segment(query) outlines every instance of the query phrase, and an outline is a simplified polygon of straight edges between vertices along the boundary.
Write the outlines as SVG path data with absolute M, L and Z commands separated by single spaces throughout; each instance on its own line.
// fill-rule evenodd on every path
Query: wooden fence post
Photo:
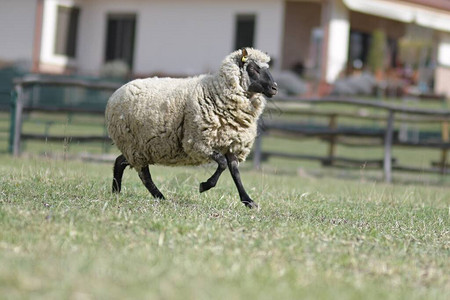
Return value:
M 449 126 L 448 121 L 443 121 L 442 124 L 442 130 L 441 134 L 442 142 L 446 142 L 445 143 L 449 142 Z M 447 162 L 447 149 L 445 148 L 444 147 L 441 151 L 441 170 L 442 174 L 445 174 Z
M 13 153 L 14 143 L 15 127 L 14 129 L 15 123 L 15 116 L 17 97 L 16 91 L 17 90 L 13 89 L 10 94 L 11 98 L 10 103 L 11 108 L 10 111 L 10 126 L 8 151 L 11 155 Z
M 21 84 L 17 84 L 15 87 L 16 96 L 15 103 L 14 120 L 14 124 L 11 125 L 14 126 L 13 130 L 14 134 L 13 141 L 13 155 L 15 156 L 19 156 L 20 154 L 21 135 L 22 131 L 23 106 L 23 88 Z
M 336 137 L 335 135 L 331 135 L 329 139 L 329 143 L 328 156 L 327 161 L 324 162 L 324 164 L 329 166 L 333 165 L 333 161 L 335 156 L 336 148 Z M 337 116 L 336 114 L 332 114 L 329 118 L 329 126 L 328 126 L 330 130 L 336 130 L 337 128 Z
M 394 119 L 394 111 L 390 110 L 387 122 L 387 125 L 385 133 L 384 142 L 384 178 L 385 182 L 390 183 L 392 182 L 392 145 L 393 141 Z

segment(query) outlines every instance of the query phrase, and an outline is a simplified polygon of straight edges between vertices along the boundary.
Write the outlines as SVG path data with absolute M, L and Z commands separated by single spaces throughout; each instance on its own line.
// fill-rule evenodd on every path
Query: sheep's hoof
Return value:
M 157 192 L 154 194 L 151 195 L 157 200 L 165 200 L 165 198 L 163 194 L 158 191 L 159 192 Z
M 201 184 L 200 182 L 199 191 L 200 193 L 204 192 L 210 189 L 212 187 L 206 182 L 202 182 Z
M 253 201 L 247 201 L 243 202 L 246 207 L 250 209 L 257 209 L 259 208 L 258 204 Z

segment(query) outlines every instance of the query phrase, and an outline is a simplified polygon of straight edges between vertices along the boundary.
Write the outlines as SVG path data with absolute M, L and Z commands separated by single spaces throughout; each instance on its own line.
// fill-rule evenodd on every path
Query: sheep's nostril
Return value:
M 272 90 L 275 91 L 277 91 L 278 90 L 277 83 L 274 83 L 272 86 Z

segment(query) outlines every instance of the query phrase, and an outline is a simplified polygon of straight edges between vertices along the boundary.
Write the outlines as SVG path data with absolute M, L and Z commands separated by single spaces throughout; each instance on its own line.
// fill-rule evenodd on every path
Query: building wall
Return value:
M 134 73 L 141 74 L 157 73 L 172 74 L 194 74 L 216 70 L 224 56 L 233 50 L 235 31 L 235 14 L 256 14 L 255 47 L 267 52 L 274 57 L 276 61 L 280 61 L 284 2 L 280 0 L 234 0 L 226 1 L 212 0 L 176 1 L 157 0 L 151 1 L 133 0 L 129 1 L 111 0 L 85 0 L 83 4 L 80 19 L 80 25 L 77 62 L 78 69 L 84 72 L 97 72 L 104 62 L 106 26 L 107 14 L 112 13 L 136 13 L 137 17 L 135 54 L 134 59 Z
M 289 69 L 295 64 L 300 62 L 306 64 L 308 58 L 310 46 L 312 29 L 321 26 L 321 2 L 309 2 L 287 1 L 285 7 L 285 12 L 284 33 L 283 44 L 282 69 Z
M 450 67 L 444 67 L 440 66 L 442 67 L 437 67 L 435 73 L 435 93 L 441 95 L 445 95 L 449 100 L 450 98 L 450 88 L 449 84 L 450 80 Z
M 435 72 L 435 92 L 438 94 L 445 94 L 450 100 L 450 38 L 450 34 L 441 33 L 437 56 L 437 61 L 438 65 Z
M 387 36 L 393 38 L 397 39 L 401 37 L 405 34 L 406 30 L 406 24 L 398 21 L 393 20 L 370 15 L 357 12 L 351 10 L 349 14 L 349 18 L 351 25 L 351 29 L 356 30 L 367 33 L 372 33 L 375 29 L 379 29 L 384 30 Z
M 0 0 L 0 61 L 25 61 L 31 63 L 33 48 L 34 26 L 35 18 L 36 0 Z

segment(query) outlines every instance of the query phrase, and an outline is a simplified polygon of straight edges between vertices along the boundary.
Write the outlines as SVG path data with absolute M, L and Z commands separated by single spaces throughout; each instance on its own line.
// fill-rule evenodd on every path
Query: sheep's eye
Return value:
M 258 66 L 254 65 L 249 65 L 247 70 L 250 75 L 259 75 L 260 71 L 260 68 Z

